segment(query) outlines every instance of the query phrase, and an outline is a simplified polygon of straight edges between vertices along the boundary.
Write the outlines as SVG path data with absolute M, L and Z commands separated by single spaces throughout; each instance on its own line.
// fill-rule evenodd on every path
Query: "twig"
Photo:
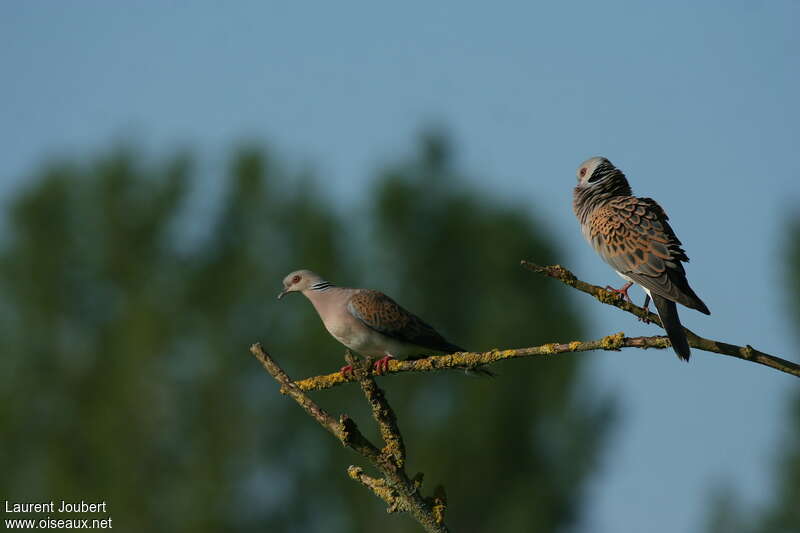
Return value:
M 534 272 L 546 275 L 580 291 L 591 295 L 603 303 L 614 306 L 635 315 L 640 318 L 661 324 L 658 315 L 625 301 L 619 294 L 609 291 L 604 288 L 581 281 L 571 272 L 560 265 L 548 266 L 541 266 L 528 261 L 520 261 L 523 267 Z M 740 346 L 704 338 L 696 334 L 687 328 L 684 328 L 690 346 L 702 350 L 729 356 L 761 364 L 800 378 L 800 365 L 778 357 L 770 355 L 755 349 L 751 345 Z
M 249 350 L 261 363 L 265 369 L 280 385 L 280 392 L 291 397 L 314 419 L 337 438 L 343 445 L 350 448 L 370 461 L 385 478 L 381 480 L 362 474 L 355 475 L 357 467 L 352 467 L 348 471 L 351 477 L 368 487 L 379 497 L 388 503 L 390 512 L 399 510 L 406 511 L 429 533 L 445 533 L 449 531 L 443 520 L 443 513 L 439 505 L 440 499 L 436 497 L 427 500 L 421 496 L 419 483 L 409 479 L 405 471 L 393 453 L 383 453 L 360 432 L 354 421 L 345 415 L 341 416 L 338 421 L 329 415 L 303 392 L 262 348 L 258 342 Z M 387 405 L 381 391 L 381 400 L 375 399 L 376 405 Z M 392 418 L 394 413 L 389 408 Z

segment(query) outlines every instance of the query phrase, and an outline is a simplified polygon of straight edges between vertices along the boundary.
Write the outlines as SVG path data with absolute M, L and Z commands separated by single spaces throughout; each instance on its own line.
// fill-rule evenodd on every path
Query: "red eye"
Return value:
M 586 172 L 586 168 L 582 168 L 580 171 L 580 176 L 583 177 L 585 176 Z
M 297 283 L 301 280 L 301 276 L 297 275 L 295 275 L 292 279 L 292 284 L 296 284 Z

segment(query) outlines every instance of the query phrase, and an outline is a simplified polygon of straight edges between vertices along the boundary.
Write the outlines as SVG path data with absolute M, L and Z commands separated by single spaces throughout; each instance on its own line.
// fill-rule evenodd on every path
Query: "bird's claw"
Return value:
M 378 360 L 374 363 L 374 372 L 379 375 L 384 373 L 388 371 L 389 365 L 389 361 L 394 357 L 390 355 L 387 355 L 382 358 Z
M 632 282 L 629 282 L 624 285 L 621 288 L 617 289 L 609 285 L 604 288 L 608 291 L 621 295 L 626 302 L 631 303 L 633 302 L 628 294 L 628 291 L 632 285 Z
M 345 365 L 340 368 L 340 372 L 344 378 L 347 378 L 353 375 L 353 366 L 351 365 Z

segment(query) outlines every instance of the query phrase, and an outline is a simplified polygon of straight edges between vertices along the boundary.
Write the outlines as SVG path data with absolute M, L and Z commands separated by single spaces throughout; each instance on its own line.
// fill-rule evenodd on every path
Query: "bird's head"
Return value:
M 323 280 L 319 275 L 309 270 L 302 269 L 289 273 L 283 280 L 283 285 L 284 289 L 278 294 L 278 299 L 291 292 L 301 292 L 310 289 L 315 285 L 319 285 Z
M 576 175 L 578 183 L 578 187 L 590 187 L 618 173 L 622 174 L 607 158 L 599 157 L 593 157 L 583 162 L 577 170 Z
M 627 195 L 632 194 L 628 183 L 624 173 L 614 166 L 609 160 L 604 157 L 592 157 L 581 164 L 578 168 L 576 174 L 577 180 L 576 193 L 580 193 L 581 196 L 601 193 Z

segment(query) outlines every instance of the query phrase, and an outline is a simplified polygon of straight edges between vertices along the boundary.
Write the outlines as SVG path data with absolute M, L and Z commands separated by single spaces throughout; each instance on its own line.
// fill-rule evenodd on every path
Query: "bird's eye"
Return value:
M 292 284 L 296 284 L 297 283 L 301 280 L 301 276 L 299 275 L 295 275 L 292 279 Z
M 580 171 L 580 177 L 584 177 L 587 171 L 587 169 L 586 168 L 582 168 Z

